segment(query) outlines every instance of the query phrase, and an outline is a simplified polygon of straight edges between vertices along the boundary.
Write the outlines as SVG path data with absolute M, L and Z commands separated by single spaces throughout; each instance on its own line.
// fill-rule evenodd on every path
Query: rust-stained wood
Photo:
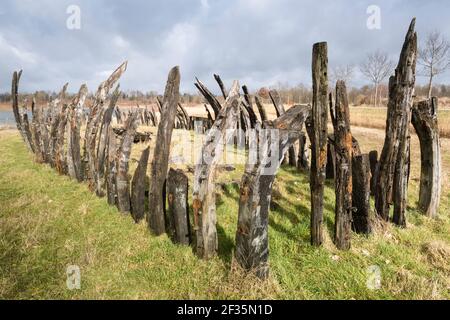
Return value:
M 149 198 L 149 205 L 151 209 L 148 216 L 148 222 L 150 230 L 156 235 L 162 235 L 165 231 L 165 207 L 166 201 L 165 196 L 165 182 L 167 177 L 169 161 L 169 155 L 174 124 L 179 101 L 180 72 L 178 65 L 172 69 L 169 74 L 165 90 L 161 119 L 159 124 L 151 170 Z
M 182 170 L 176 170 L 171 168 L 168 175 L 167 184 L 168 205 L 169 209 L 167 215 L 168 232 L 174 242 L 185 245 L 189 245 L 191 236 L 190 231 L 188 196 L 189 189 L 188 186 L 188 177 L 184 174 Z
M 441 190 L 441 171 L 442 169 L 439 130 L 437 114 L 438 106 L 438 101 L 436 97 L 428 100 L 420 102 L 414 105 L 412 112 L 412 122 L 419 138 L 421 151 L 421 170 L 420 181 L 419 204 L 419 209 L 428 216 L 433 218 L 437 217 L 440 202 Z
M 145 218 L 145 196 L 147 176 L 146 175 L 149 158 L 150 151 L 150 147 L 147 147 L 142 153 L 137 167 L 133 176 L 132 182 L 131 195 L 131 214 L 135 222 L 139 222 Z
M 287 150 L 300 137 L 303 124 L 310 113 L 310 106 L 295 106 L 274 121 L 267 121 L 265 127 L 272 130 L 262 130 L 259 122 L 256 127 L 256 133 L 250 138 L 250 151 L 253 156 L 249 156 L 241 182 L 238 221 L 236 236 L 236 249 L 235 254 L 236 260 L 245 270 L 254 272 L 259 278 L 266 279 L 269 273 L 268 259 L 269 255 L 268 230 L 269 218 L 269 209 L 271 200 L 272 188 L 276 173 Z
M 409 155 L 410 141 L 409 128 L 414 91 L 417 54 L 417 35 L 414 30 L 415 26 L 415 19 L 413 19 L 407 33 L 400 57 L 398 65 L 395 71 L 395 75 L 390 78 L 389 83 L 389 96 L 386 127 L 386 136 L 382 152 L 380 158 L 379 173 L 377 179 L 375 194 L 375 205 L 378 215 L 387 221 L 389 218 L 390 206 L 394 202 L 394 215 L 393 220 L 397 225 L 406 226 L 406 220 L 405 216 L 406 206 L 407 187 L 409 171 Z
M 216 211 L 215 196 L 215 174 L 216 168 L 223 151 L 224 142 L 225 138 L 229 136 L 226 131 L 235 129 L 238 120 L 239 104 L 239 83 L 235 81 L 229 93 L 224 105 L 217 117 L 205 140 L 199 161 L 196 165 L 195 171 L 193 191 L 194 227 L 196 231 L 196 239 L 197 237 L 196 249 L 197 255 L 202 258 L 207 259 L 211 258 L 216 255 L 217 249 Z
M 137 110 L 133 110 L 131 116 L 126 120 L 125 129 L 126 130 L 117 153 L 117 161 L 116 168 L 117 166 L 116 180 L 115 184 L 117 197 L 117 207 L 121 213 L 130 213 L 131 208 L 130 195 L 130 185 L 128 172 L 130 155 L 134 140 L 134 136 L 136 132 L 138 124 L 138 114 Z
M 311 159 L 310 178 L 311 200 L 311 244 L 315 246 L 320 246 L 323 242 L 323 212 L 324 200 L 323 202 L 327 157 L 327 149 L 328 131 L 327 127 L 328 115 L 328 64 L 327 43 L 323 42 L 313 45 L 313 52 L 312 65 L 313 91 L 312 112 L 307 124 L 307 130 L 311 143 Z
M 349 250 L 351 245 L 351 234 L 352 212 L 353 205 L 352 200 L 353 185 L 352 180 L 352 161 L 353 151 L 352 134 L 350 130 L 350 114 L 346 86 L 344 81 L 338 81 L 336 84 L 336 99 L 334 108 L 331 109 L 331 115 L 334 131 L 334 153 L 335 167 L 334 171 L 335 185 L 335 236 L 334 241 L 337 248 L 341 250 Z

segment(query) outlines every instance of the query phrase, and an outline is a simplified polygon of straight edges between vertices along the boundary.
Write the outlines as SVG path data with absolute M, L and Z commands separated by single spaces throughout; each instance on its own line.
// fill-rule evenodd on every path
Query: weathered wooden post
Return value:
M 22 71 L 12 73 L 13 74 L 11 95 L 12 99 L 12 106 L 13 112 L 15 119 L 17 128 L 27 146 L 30 151 L 34 152 L 34 148 L 32 140 L 32 136 L 31 132 L 29 128 L 28 118 L 23 118 L 20 113 L 19 108 L 19 98 L 18 89 Z
M 221 109 L 221 105 L 217 99 L 208 89 L 197 77 L 195 85 L 200 92 L 202 94 L 213 110 L 215 115 L 215 118 L 217 118 L 219 113 Z
M 38 164 L 43 162 L 43 155 L 40 148 L 41 143 L 40 136 L 39 124 L 40 116 L 40 109 L 36 104 L 35 98 L 33 95 L 31 107 L 32 117 L 32 118 L 30 126 L 30 130 L 32 138 L 32 143 L 35 155 L 35 160 Z
M 137 110 L 133 110 L 132 114 L 127 120 L 125 126 L 125 131 L 120 147 L 118 151 L 117 160 L 117 168 L 116 181 L 115 185 L 117 194 L 117 206 L 120 212 L 125 213 L 130 213 L 131 208 L 130 189 L 129 179 L 128 175 L 129 161 L 132 147 L 137 127 L 138 114 Z
M 406 226 L 405 214 L 406 206 L 407 187 L 409 172 L 409 149 L 410 145 L 409 126 L 411 118 L 411 110 L 413 102 L 417 53 L 417 35 L 414 30 L 415 26 L 415 19 L 413 19 L 407 33 L 400 57 L 398 65 L 395 71 L 395 75 L 390 78 L 389 83 L 389 94 L 388 111 L 386 127 L 386 137 L 380 159 L 379 173 L 377 179 L 375 194 L 375 204 L 377 213 L 385 220 L 389 220 L 389 211 L 392 200 L 394 203 L 394 215 L 393 220 L 397 225 Z
M 352 165 L 353 187 L 352 198 L 354 210 L 352 228 L 355 232 L 368 235 L 372 232 L 371 221 L 370 196 L 370 163 L 369 156 L 366 154 L 353 155 Z
M 335 179 L 336 172 L 336 153 L 334 144 L 330 141 L 328 141 L 327 146 L 327 156 L 326 175 L 326 179 L 330 179 L 331 180 Z M 332 134 L 330 138 L 334 140 L 334 136 Z
M 336 100 L 334 109 L 335 115 L 332 108 L 331 112 L 334 131 L 334 146 L 335 174 L 335 192 L 336 196 L 335 207 L 335 244 L 338 249 L 345 250 L 349 250 L 351 245 L 351 234 L 352 212 L 353 208 L 352 199 L 353 186 L 352 181 L 352 158 L 353 150 L 352 135 L 350 129 L 350 114 L 348 102 L 346 86 L 344 81 L 337 81 L 336 88 Z
M 277 90 L 273 89 L 274 90 L 270 90 L 269 95 L 275 108 L 277 117 L 279 117 L 285 113 L 285 108 L 282 102 L 281 96 L 279 94 Z M 292 145 L 288 151 L 288 152 L 285 156 L 283 163 L 288 164 L 295 167 L 296 165 L 296 158 L 297 160 L 295 149 Z
M 117 68 L 106 81 L 101 84 L 100 85 L 95 96 L 94 102 L 91 108 L 86 127 L 84 145 L 84 162 L 87 162 L 87 179 L 89 183 L 89 186 L 92 191 L 96 190 L 97 182 L 97 175 L 96 170 L 97 162 L 96 155 L 97 137 L 99 129 L 99 125 L 104 112 L 104 104 L 110 91 L 126 70 L 127 66 L 127 62 L 125 62 Z
M 49 144 L 49 155 L 50 165 L 53 167 L 57 167 L 57 171 L 62 174 L 63 168 L 62 169 L 63 163 L 56 164 L 56 151 L 58 142 L 57 141 L 59 137 L 59 126 L 66 116 L 67 105 L 65 102 L 66 93 L 68 85 L 67 82 L 63 87 L 59 94 L 57 98 L 52 101 L 49 106 L 50 119 L 49 128 L 50 135 Z M 62 141 L 64 142 L 64 132 Z M 63 159 L 59 159 L 60 161 Z
M 432 99 L 420 102 L 414 105 L 412 113 L 412 122 L 420 141 L 421 153 L 421 172 L 420 181 L 419 208 L 423 213 L 432 218 L 437 217 L 440 200 L 441 190 L 441 159 L 440 142 L 438 121 L 437 117 L 438 103 L 437 97 Z
M 227 91 L 223 82 L 221 78 L 218 74 L 215 74 L 213 75 L 219 86 L 224 99 L 228 98 L 227 97 Z
M 97 196 L 101 197 L 105 196 L 106 187 L 105 172 L 105 162 L 107 157 L 106 153 L 107 151 L 108 139 L 109 135 L 108 134 L 109 128 L 111 124 L 113 113 L 116 107 L 117 102 L 120 96 L 119 84 L 117 86 L 110 99 L 109 104 L 105 111 L 103 112 L 102 121 L 99 132 L 99 136 L 97 148 L 96 159 L 96 192 Z
M 174 242 L 185 245 L 189 245 L 191 236 L 190 233 L 189 210 L 188 201 L 188 194 L 189 190 L 188 185 L 188 179 L 182 170 L 176 170 L 171 168 L 169 171 L 167 183 L 168 204 L 169 208 L 167 218 L 168 232 Z
M 281 164 L 281 160 L 288 149 L 299 138 L 303 124 L 310 113 L 310 106 L 294 106 L 275 121 L 266 121 L 265 129 L 261 129 L 259 122 L 256 127 L 256 135 L 250 139 L 250 153 L 256 156 L 248 158 L 244 174 L 241 181 L 238 223 L 236 235 L 236 246 L 235 257 L 239 264 L 247 271 L 254 271 L 259 278 L 266 279 L 269 273 L 268 258 L 269 254 L 268 237 L 268 230 L 269 210 L 271 198 L 272 188 L 276 173 Z
M 370 169 L 371 173 L 370 186 L 371 191 L 371 195 L 375 195 L 375 190 L 378 173 L 379 168 L 378 157 L 378 151 L 374 150 L 370 152 L 369 153 Z
M 145 218 L 145 202 L 146 180 L 146 175 L 149 157 L 150 151 L 150 147 L 147 147 L 142 153 L 139 162 L 132 179 L 131 198 L 131 214 L 136 223 Z
M 255 96 L 255 102 L 256 104 L 260 115 L 261 123 L 263 123 L 268 120 L 267 113 L 263 104 L 260 100 L 260 99 L 256 94 Z
M 312 113 L 307 125 L 307 129 L 311 144 L 311 162 L 310 177 L 311 199 L 311 244 L 315 246 L 322 246 L 323 238 L 322 232 L 323 212 L 323 197 L 326 172 L 328 128 L 327 130 L 328 110 L 328 67 L 327 42 L 318 43 L 313 46 L 312 72 L 313 78 L 313 94 Z
M 196 251 L 198 256 L 204 259 L 209 259 L 216 255 L 217 249 L 216 211 L 215 198 L 215 175 L 216 167 L 223 152 L 224 140 L 227 136 L 227 130 L 235 130 L 238 119 L 239 105 L 239 83 L 235 80 L 223 107 L 218 115 L 214 124 L 207 135 L 199 161 L 196 165 L 195 172 L 193 190 L 193 198 L 194 220 L 197 241 L 196 246 Z
M 299 148 L 297 164 L 297 168 L 300 170 L 305 170 L 305 171 L 309 170 L 309 161 L 307 143 L 307 139 L 306 134 L 302 133 L 299 139 Z
M 61 107 L 58 117 L 59 118 L 56 133 L 57 131 L 56 141 L 55 139 L 53 148 L 54 158 L 54 162 L 56 170 L 60 174 L 67 174 L 67 161 L 65 157 L 64 149 L 65 141 L 65 135 L 68 118 L 68 106 L 65 102 Z
M 107 200 L 109 205 L 117 205 L 117 193 L 116 182 L 118 154 L 118 145 L 115 133 L 111 125 L 108 129 L 108 150 L 107 148 L 108 153 L 106 169 L 106 178 Z
M 161 119 L 159 124 L 156 143 L 154 151 L 154 156 L 152 161 L 149 197 L 149 205 L 151 209 L 148 216 L 148 222 L 150 230 L 156 235 L 162 235 L 165 231 L 165 207 L 166 199 L 164 198 L 165 190 L 165 182 L 167 177 L 169 161 L 169 155 L 172 136 L 179 100 L 180 73 L 178 65 L 172 69 L 169 74 L 163 101 Z
M 83 181 L 83 174 L 81 158 L 80 142 L 81 136 L 80 137 L 81 123 L 81 115 L 83 108 L 88 92 L 87 85 L 83 84 L 80 89 L 77 95 L 73 100 L 70 105 L 69 110 L 69 125 L 67 129 L 68 134 L 67 135 L 67 157 L 68 173 L 71 178 L 76 180 L 80 182 Z

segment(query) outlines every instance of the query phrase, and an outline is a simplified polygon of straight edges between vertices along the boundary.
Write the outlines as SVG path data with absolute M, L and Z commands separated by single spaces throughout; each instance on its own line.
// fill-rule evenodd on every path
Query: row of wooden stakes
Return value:
M 320 246 L 323 241 L 323 215 L 325 178 L 334 177 L 336 198 L 334 243 L 341 250 L 350 249 L 352 231 L 370 235 L 372 222 L 376 217 L 390 221 L 389 206 L 394 205 L 393 223 L 406 227 L 406 197 L 409 178 L 409 154 L 410 142 L 409 125 L 412 121 L 421 141 L 422 163 L 419 206 L 429 216 L 437 215 L 440 193 L 440 148 L 437 124 L 437 99 L 413 104 L 417 42 L 413 20 L 407 34 L 395 75 L 390 80 L 388 114 L 385 144 L 379 160 L 376 151 L 364 155 L 350 129 L 350 117 L 346 86 L 343 81 L 337 81 L 335 94 L 330 93 L 328 87 L 328 55 L 326 42 L 314 44 L 312 60 L 313 95 L 312 105 L 295 105 L 286 111 L 277 92 L 272 89 L 270 96 L 276 110 L 277 118 L 272 121 L 268 119 L 264 105 L 256 95 L 253 100 L 246 86 L 240 87 L 236 80 L 228 92 L 219 76 L 215 75 L 223 96 L 221 103 L 198 78 L 195 84 L 207 103 L 205 107 L 208 115 L 201 133 L 206 132 L 200 160 L 196 163 L 194 172 L 192 209 L 194 226 L 192 231 L 189 214 L 189 180 L 182 171 L 169 168 L 169 155 L 174 127 L 194 131 L 196 118 L 190 117 L 179 101 L 180 72 L 177 66 L 170 71 L 164 95 L 158 102 L 160 117 L 151 109 L 134 109 L 127 114 L 119 112 L 116 106 L 120 91 L 118 86 L 112 91 L 128 64 L 123 64 L 99 87 L 89 111 L 83 138 L 81 142 L 81 116 L 87 93 L 85 84 L 71 102 L 65 100 L 66 85 L 57 98 L 45 109 L 32 103 L 32 121 L 28 121 L 28 113 L 19 108 L 18 85 L 21 73 L 14 73 L 12 89 L 13 109 L 19 131 L 30 150 L 35 153 L 37 161 L 49 163 L 59 172 L 79 181 L 87 181 L 91 190 L 125 213 L 130 213 L 136 222 L 146 218 L 152 234 L 159 235 L 167 232 L 176 242 L 188 245 L 195 238 L 194 248 L 198 256 L 205 259 L 215 257 L 218 249 L 215 178 L 223 143 L 227 143 L 227 130 L 242 129 L 244 146 L 259 150 L 255 159 L 248 161 L 241 181 L 235 255 L 236 260 L 244 269 L 255 272 L 258 277 L 265 278 L 269 275 L 269 251 L 268 234 L 270 201 L 276 172 L 284 159 L 301 169 L 309 169 L 311 196 L 311 245 Z M 150 209 L 146 212 L 145 207 L 147 166 L 149 162 L 150 146 L 142 152 L 136 171 L 130 181 L 128 164 L 139 121 L 141 124 L 157 126 L 158 130 L 151 165 L 148 198 Z M 111 124 L 114 112 L 118 122 L 124 124 L 120 135 L 116 133 Z M 304 126 L 310 141 L 311 149 L 310 165 L 308 161 Z M 377 216 L 371 215 L 370 194 L 375 196 Z M 334 129 L 334 134 L 328 134 L 328 113 Z M 276 145 L 278 152 L 275 161 L 269 145 Z M 270 129 L 279 131 L 277 139 L 270 135 Z M 267 173 L 268 162 L 275 170 Z M 250 129 L 257 133 L 251 140 Z M 254 111 L 254 101 L 260 116 Z M 297 152 L 294 147 L 297 142 L 299 147 Z

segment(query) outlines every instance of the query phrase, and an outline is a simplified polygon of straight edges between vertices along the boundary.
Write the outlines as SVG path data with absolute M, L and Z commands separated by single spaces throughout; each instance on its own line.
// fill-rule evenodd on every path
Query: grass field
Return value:
M 370 128 L 384 129 L 386 125 L 386 118 L 387 110 L 386 108 L 364 107 L 351 107 L 351 125 L 356 126 Z M 450 138 L 450 111 L 449 107 L 444 109 L 438 109 L 438 117 L 440 133 L 442 137 Z
M 199 260 L 194 254 L 192 248 L 175 245 L 166 236 L 156 237 L 149 234 L 145 224 L 136 225 L 129 216 L 120 215 L 116 209 L 89 192 L 87 186 L 57 175 L 49 166 L 36 164 L 15 131 L 0 131 L 0 298 L 29 299 L 61 298 L 66 299 L 179 299 L 218 298 L 231 299 L 444 299 L 450 298 L 450 192 L 448 176 L 450 169 L 450 140 L 443 139 L 444 185 L 439 219 L 433 221 L 415 211 L 418 193 L 418 169 L 420 156 L 416 137 L 412 141 L 412 170 L 408 214 L 408 228 L 404 230 L 390 225 L 378 225 L 375 234 L 369 238 L 353 235 L 352 250 L 340 253 L 332 244 L 334 197 L 332 182 L 328 182 L 325 194 L 325 220 L 326 242 L 323 248 L 317 249 L 309 245 L 309 177 L 291 168 L 282 168 L 278 174 L 274 189 L 269 231 L 271 276 L 268 281 L 262 282 L 242 272 L 232 260 L 236 227 L 239 191 L 237 184 L 242 173 L 242 166 L 238 166 L 236 171 L 218 176 L 218 212 L 219 256 L 210 261 Z M 354 128 L 354 133 L 365 152 L 381 148 L 384 134 L 381 130 Z M 81 290 L 69 291 L 66 286 L 66 267 L 77 264 L 81 270 Z M 367 269 L 374 264 L 381 269 L 381 288 L 371 291 L 366 284 L 368 278 Z M 137 158 L 142 145 L 133 150 L 133 158 Z

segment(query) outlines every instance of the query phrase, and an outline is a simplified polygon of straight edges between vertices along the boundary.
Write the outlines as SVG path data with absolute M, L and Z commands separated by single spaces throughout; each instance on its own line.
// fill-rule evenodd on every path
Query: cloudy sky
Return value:
M 1 0 L 0 9 L 0 91 L 9 91 L 11 71 L 22 68 L 24 72 L 20 87 L 23 91 L 58 90 L 66 81 L 70 82 L 70 91 L 74 93 L 83 82 L 93 91 L 103 79 L 124 60 L 129 60 L 129 67 L 121 82 L 123 90 L 162 91 L 168 72 L 173 65 L 180 65 L 182 77 L 182 92 L 194 92 L 193 79 L 197 76 L 213 87 L 212 73 L 219 73 L 227 84 L 236 78 L 253 90 L 263 86 L 272 86 L 281 83 L 310 85 L 311 45 L 320 41 L 328 41 L 330 66 L 339 66 L 360 63 L 369 52 L 380 50 L 387 52 L 396 61 L 411 17 L 416 16 L 419 39 L 424 37 L 427 32 L 437 29 L 450 39 L 450 24 L 448 20 L 450 5 L 447 0 L 424 1 L 420 0 L 372 0 L 368 1 L 324 0 L 157 0 Z M 381 9 L 381 29 L 370 30 L 367 26 L 369 15 L 366 11 L 371 4 Z M 67 12 L 74 5 L 80 9 L 80 29 L 69 29 L 66 24 L 73 26 L 73 11 Z M 366 81 L 357 73 L 352 85 L 361 85 Z M 450 74 L 439 77 L 436 81 L 450 83 Z

